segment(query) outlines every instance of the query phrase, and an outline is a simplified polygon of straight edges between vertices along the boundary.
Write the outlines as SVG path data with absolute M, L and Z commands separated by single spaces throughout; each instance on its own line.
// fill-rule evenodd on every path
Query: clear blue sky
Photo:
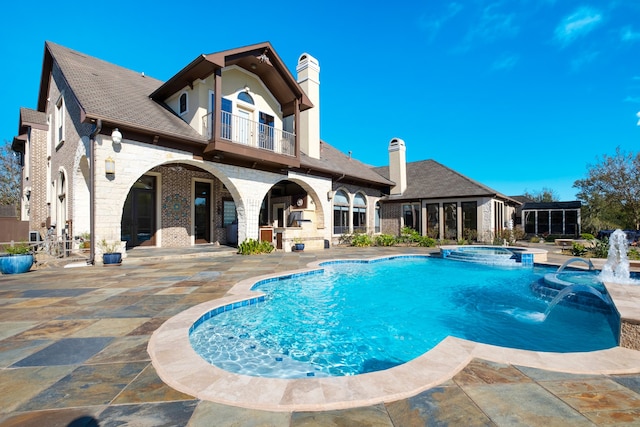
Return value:
M 321 135 L 324 140 L 364 162 L 376 166 L 387 165 L 387 144 L 393 136 L 406 140 L 408 161 L 433 159 L 509 196 L 551 188 L 564 200 L 575 199 L 574 181 L 585 177 L 588 166 L 604 154 L 613 155 L 617 146 L 636 153 L 640 147 L 640 129 L 636 115 L 640 108 L 640 0 L 575 1 L 571 0 L 434 1 L 354 2 L 165 2 L 116 1 L 97 3 L 73 1 L 61 2 L 62 8 L 37 0 L 5 3 L 0 9 L 0 52 L 3 89 L 0 116 L 0 138 L 10 141 L 17 132 L 19 107 L 36 108 L 45 39 L 163 80 L 167 79 L 199 55 L 269 40 L 293 73 L 300 53 L 307 52 L 319 59 L 321 70 Z

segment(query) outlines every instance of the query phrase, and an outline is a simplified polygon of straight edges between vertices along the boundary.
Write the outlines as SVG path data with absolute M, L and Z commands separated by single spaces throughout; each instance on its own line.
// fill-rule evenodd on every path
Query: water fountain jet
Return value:
M 630 278 L 630 266 L 627 254 L 628 243 L 626 233 L 618 228 L 612 234 L 609 240 L 609 247 L 607 260 L 598 277 L 602 282 L 621 284 L 636 284 L 640 283 L 639 281 Z

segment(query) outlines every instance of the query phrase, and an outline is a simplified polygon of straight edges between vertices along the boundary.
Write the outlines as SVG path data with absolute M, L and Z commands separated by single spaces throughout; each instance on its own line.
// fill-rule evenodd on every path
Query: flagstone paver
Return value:
M 21 275 L 0 276 L 0 426 L 114 426 L 118 425 L 157 426 L 432 426 L 467 426 L 640 425 L 640 374 L 614 375 L 577 375 L 474 359 L 454 377 L 407 399 L 342 410 L 306 412 L 272 412 L 231 406 L 200 400 L 171 388 L 159 378 L 146 350 L 150 335 L 171 316 L 203 302 L 222 297 L 238 281 L 256 276 L 303 268 L 311 261 L 340 258 L 361 258 L 391 254 L 429 252 L 423 248 L 334 248 L 320 252 L 282 253 L 248 257 L 239 256 L 227 248 L 210 246 L 197 253 L 191 249 L 183 253 L 178 249 L 135 249 L 120 267 L 46 268 Z

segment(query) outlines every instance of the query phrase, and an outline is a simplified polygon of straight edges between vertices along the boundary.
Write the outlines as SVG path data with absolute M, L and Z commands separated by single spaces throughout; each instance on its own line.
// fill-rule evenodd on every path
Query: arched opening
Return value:
M 192 164 L 174 162 L 153 167 L 137 178 L 132 184 L 122 206 L 121 231 L 121 240 L 126 242 L 128 248 L 140 246 L 180 247 L 202 244 L 236 245 L 238 240 L 238 214 L 235 198 L 222 181 L 213 172 Z
M 313 240 L 320 247 L 324 247 L 324 238 L 319 229 L 324 228 L 324 217 L 321 205 L 314 191 L 303 182 L 297 182 L 290 180 L 282 180 L 271 187 L 262 201 L 259 218 L 260 240 L 271 241 L 276 248 L 288 250 L 294 241 L 304 240 L 308 243 Z

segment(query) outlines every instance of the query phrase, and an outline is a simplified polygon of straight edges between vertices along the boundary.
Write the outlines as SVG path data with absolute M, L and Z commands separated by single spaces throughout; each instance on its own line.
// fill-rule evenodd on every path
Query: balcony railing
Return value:
M 295 134 L 279 129 L 269 125 L 257 122 L 223 111 L 221 113 L 221 128 L 218 133 L 219 138 L 235 143 L 269 151 L 278 154 L 291 156 L 295 156 Z M 203 116 L 203 128 L 208 138 L 211 139 L 213 126 L 213 112 Z

